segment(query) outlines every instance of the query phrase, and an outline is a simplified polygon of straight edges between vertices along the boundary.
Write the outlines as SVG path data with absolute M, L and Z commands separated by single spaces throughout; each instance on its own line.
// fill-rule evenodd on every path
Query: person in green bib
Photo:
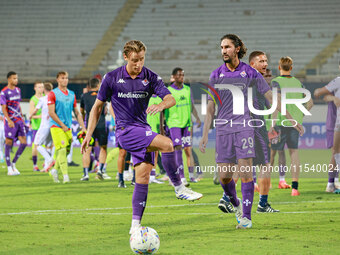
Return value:
M 38 156 L 37 146 L 35 146 L 33 142 L 35 138 L 35 136 L 40 126 L 41 120 L 41 109 L 37 111 L 37 113 L 32 117 L 31 121 L 32 137 L 32 153 L 33 167 L 33 171 L 40 171 L 38 166 L 37 163 L 37 154 Z M 44 96 L 44 86 L 42 82 L 36 82 L 34 85 L 35 94 L 31 97 L 29 104 L 29 115 L 32 115 L 38 103 L 40 98 Z
M 164 111 L 166 124 L 170 131 L 170 135 L 174 146 L 176 156 L 177 164 L 179 167 L 179 173 L 182 181 L 185 185 L 189 185 L 187 181 L 184 174 L 182 152 L 183 147 L 187 158 L 187 162 L 189 173 L 190 182 L 197 182 L 194 176 L 194 163 L 191 156 L 192 152 L 191 129 L 192 125 L 191 114 L 193 114 L 199 126 L 201 123 L 200 119 L 194 106 L 193 99 L 191 91 L 190 86 L 184 84 L 184 71 L 181 67 L 177 67 L 173 70 L 172 74 L 174 81 L 168 88 L 171 93 L 176 101 L 176 105 Z
M 160 113 L 156 113 L 155 115 L 147 115 L 147 121 L 151 128 L 153 132 L 160 134 Z M 155 151 L 155 161 L 152 169 L 150 174 L 149 183 L 153 183 L 162 184 L 165 183 L 161 181 L 157 179 L 156 178 L 156 171 L 158 155 L 159 151 Z M 155 94 L 150 98 L 148 106 L 150 106 L 154 104 L 159 104 L 163 100 Z
M 272 119 L 279 119 L 276 123 L 275 129 L 280 135 L 278 142 L 271 144 L 271 158 L 275 157 L 277 151 L 283 151 L 286 143 L 287 145 L 291 160 L 292 184 L 292 196 L 296 196 L 300 195 L 298 188 L 298 183 L 300 168 L 300 163 L 298 151 L 299 133 L 285 117 L 276 111 L 272 114 Z M 300 81 L 291 75 L 293 64 L 292 58 L 288 57 L 282 57 L 279 62 L 279 67 L 280 75 L 271 81 L 271 86 L 278 88 L 278 93 L 281 93 L 281 88 L 304 88 Z M 304 115 L 296 105 L 292 104 L 287 104 L 287 110 L 292 116 L 295 121 L 302 125 L 303 117 Z M 301 93 L 286 93 L 286 99 L 299 99 L 304 97 Z M 279 188 L 283 185 L 290 189 L 290 185 L 286 184 L 284 175 L 280 174 Z M 304 105 L 308 111 L 312 108 L 313 104 L 312 98 Z

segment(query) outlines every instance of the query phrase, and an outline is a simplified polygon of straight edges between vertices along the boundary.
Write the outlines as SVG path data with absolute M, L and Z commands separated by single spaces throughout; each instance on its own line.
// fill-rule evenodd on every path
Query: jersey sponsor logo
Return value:
M 121 98 L 146 98 L 148 96 L 148 92 L 141 91 L 137 91 L 135 92 L 130 92 L 126 93 L 122 92 L 118 92 L 118 97 Z
M 126 83 L 123 79 L 119 79 L 117 83 L 122 83 L 120 84 Z
M 16 96 L 10 97 L 9 99 L 10 101 L 19 100 L 20 99 L 20 95 L 18 95 Z
M 186 97 L 182 95 L 179 100 L 181 100 L 181 101 L 186 99 Z
M 239 74 L 243 77 L 247 76 L 247 73 L 244 71 L 243 71 Z
M 150 83 L 149 82 L 147 79 L 144 79 L 142 82 L 143 85 L 146 86 Z

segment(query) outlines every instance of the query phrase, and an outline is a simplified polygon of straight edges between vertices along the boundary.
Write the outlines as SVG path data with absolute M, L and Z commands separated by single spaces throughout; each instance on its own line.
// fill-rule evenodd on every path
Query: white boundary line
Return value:
M 91 213 L 91 211 L 100 211 L 117 210 L 132 209 L 131 205 L 130 207 L 126 207 L 104 208 L 96 208 L 74 209 L 48 210 L 29 211 L 23 212 L 19 212 L 1 213 L 0 216 L 17 215 L 29 215 L 40 214 L 38 215 L 47 214 L 78 214 L 82 212 L 89 214 L 100 214 L 119 215 L 132 214 L 131 213 Z M 217 205 L 217 203 L 199 203 L 195 204 L 191 204 L 169 205 L 150 205 L 146 208 L 158 208 L 175 207 L 198 206 L 204 206 Z M 286 204 L 309 203 L 340 203 L 340 199 L 335 201 L 290 201 L 276 202 L 272 202 L 272 204 Z M 153 214 L 157 215 L 166 214 L 176 214 L 195 215 L 199 215 L 220 214 L 218 213 L 145 213 L 148 214 Z M 340 213 L 340 211 L 302 211 L 300 212 L 279 212 L 282 213 Z

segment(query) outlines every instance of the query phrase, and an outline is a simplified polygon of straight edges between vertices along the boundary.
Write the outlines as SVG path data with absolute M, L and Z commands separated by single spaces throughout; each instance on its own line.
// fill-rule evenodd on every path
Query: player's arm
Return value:
M 115 116 L 113 108 L 110 102 L 108 109 L 109 107 L 109 112 L 112 116 L 115 121 Z
M 40 119 L 41 117 L 41 115 L 34 115 L 36 114 L 35 107 L 33 100 L 30 100 L 29 107 L 29 116 L 33 116 L 29 119 Z M 35 112 L 35 114 L 34 112 L 33 114 L 34 110 Z
M 325 87 L 321 87 L 323 88 L 319 88 L 314 91 L 314 97 L 317 98 L 318 98 L 325 95 L 332 95 L 330 91 Z
M 274 118 L 272 126 L 274 126 L 276 118 L 277 118 L 277 113 L 280 112 L 281 112 L 281 97 L 279 93 L 278 92 L 277 101 L 277 106 L 275 111 L 272 116 L 273 120 Z M 304 131 L 304 130 L 301 124 L 297 123 L 296 127 L 294 121 L 291 121 L 292 124 L 296 130 L 299 131 L 301 137 L 303 135 Z M 269 102 L 272 106 L 272 92 L 273 91 L 269 90 L 264 94 L 265 97 Z M 293 118 L 289 112 L 287 110 L 286 113 L 286 118 L 289 119 L 293 119 Z
M 155 115 L 156 113 L 161 112 L 165 109 L 167 109 L 175 105 L 176 105 L 176 101 L 172 95 L 170 94 L 166 94 L 168 95 L 164 96 L 163 100 L 161 103 L 152 105 L 149 106 L 146 111 L 147 114 Z
M 33 112 L 30 112 L 29 119 L 29 120 L 34 119 L 35 119 L 36 115 L 35 115 L 38 111 L 39 109 L 38 108 L 34 108 Z
M 80 112 L 84 121 L 85 118 L 85 109 L 81 107 L 80 108 Z
M 207 113 L 204 122 L 203 130 L 203 134 L 199 144 L 200 151 L 204 153 L 205 153 L 205 149 L 208 141 L 208 135 L 209 131 L 212 121 L 213 117 L 215 113 L 215 105 L 213 101 L 212 100 L 208 100 Z
M 49 114 L 52 119 L 62 128 L 64 132 L 67 132 L 68 131 L 68 127 L 61 121 L 55 111 L 55 104 L 49 104 L 48 107 Z
M 197 111 L 193 102 L 192 103 L 192 113 L 194 116 L 196 120 L 196 122 L 198 125 L 197 127 L 199 128 L 201 125 L 201 121 L 198 115 Z
M 86 129 L 84 123 L 83 118 L 77 107 L 74 107 L 74 112 L 76 116 L 77 120 L 80 125 L 82 129 L 82 131 L 86 131 Z
M 97 98 L 92 108 L 89 116 L 87 134 L 86 132 L 86 137 L 85 137 L 81 146 L 81 153 L 85 153 L 90 141 L 95 128 L 96 127 L 105 102 L 102 101 Z
M 7 120 L 8 124 L 9 127 L 12 128 L 14 127 L 14 123 L 10 118 L 8 114 L 7 107 L 6 105 L 2 105 L 2 109 L 4 116 Z

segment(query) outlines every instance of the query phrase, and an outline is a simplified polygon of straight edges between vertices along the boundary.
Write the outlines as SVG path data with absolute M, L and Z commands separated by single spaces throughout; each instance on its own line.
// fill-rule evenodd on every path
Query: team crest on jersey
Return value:
M 152 135 L 152 131 L 151 130 L 147 130 L 149 131 L 146 131 L 146 136 L 151 136 Z
M 144 86 L 147 86 L 149 83 L 150 82 L 146 79 L 145 78 L 142 82 Z
M 243 78 L 247 75 L 245 71 L 242 71 L 240 74 Z

